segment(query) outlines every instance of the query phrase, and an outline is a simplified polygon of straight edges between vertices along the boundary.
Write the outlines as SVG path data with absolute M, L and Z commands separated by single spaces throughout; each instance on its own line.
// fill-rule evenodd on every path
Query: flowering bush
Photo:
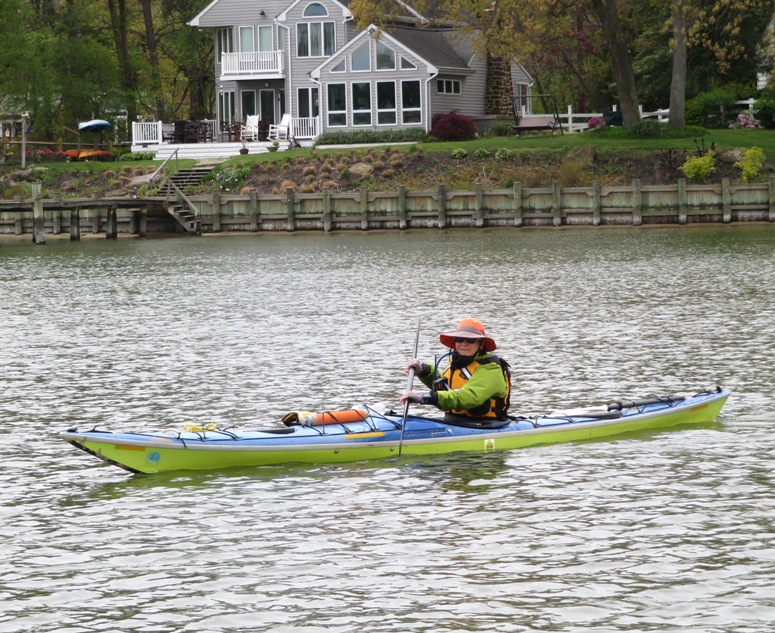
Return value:
M 730 123 L 728 127 L 731 129 L 759 129 L 761 127 L 754 117 L 753 113 L 749 111 L 743 111 L 738 114 L 735 120 Z
M 591 131 L 600 129 L 604 128 L 606 124 L 604 119 L 599 117 L 591 117 L 588 121 L 588 129 Z
M 683 165 L 678 168 L 690 179 L 700 182 L 705 182 L 715 169 L 716 165 L 715 152 L 709 149 L 704 155 L 688 158 Z

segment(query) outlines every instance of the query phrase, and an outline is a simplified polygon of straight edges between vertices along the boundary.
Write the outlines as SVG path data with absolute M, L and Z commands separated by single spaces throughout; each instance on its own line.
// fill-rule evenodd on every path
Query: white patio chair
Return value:
M 270 125 L 268 136 L 269 140 L 289 140 L 290 136 L 290 128 L 292 119 L 290 114 L 286 113 L 283 116 L 279 124 L 275 125 L 274 124 Z
M 259 115 L 248 115 L 246 121 L 246 122 L 241 131 L 240 136 L 242 141 L 258 141 L 258 131 Z

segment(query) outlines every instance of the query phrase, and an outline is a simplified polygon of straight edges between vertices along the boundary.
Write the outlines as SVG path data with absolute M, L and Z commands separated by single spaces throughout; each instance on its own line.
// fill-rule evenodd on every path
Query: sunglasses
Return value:
M 455 343 L 463 343 L 474 344 L 480 339 L 475 339 L 460 337 L 454 337 L 454 339 L 453 339 Z

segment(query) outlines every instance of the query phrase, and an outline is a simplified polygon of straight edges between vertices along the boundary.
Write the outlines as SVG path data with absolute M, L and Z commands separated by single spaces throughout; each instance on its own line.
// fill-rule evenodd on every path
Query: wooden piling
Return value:
M 523 226 L 523 202 L 522 183 L 518 181 L 513 183 L 513 199 L 514 221 L 514 226 L 519 227 Z
M 768 180 L 768 221 L 775 222 L 775 176 L 770 176 Z
M 33 201 L 33 243 L 43 245 L 46 243 L 45 225 L 45 218 L 43 209 L 42 192 L 42 183 L 32 183 L 31 186 Z
M 212 190 L 212 232 L 221 232 L 220 192 L 217 190 Z
M 688 218 L 687 203 L 686 178 L 680 178 L 677 183 L 678 189 L 678 216 L 679 224 L 686 224 Z
M 295 201 L 294 190 L 289 187 L 286 190 L 286 200 L 287 222 L 287 230 L 292 233 L 295 229 Z
M 108 206 L 106 214 L 106 239 L 117 239 L 118 230 L 117 229 L 117 211 L 115 206 Z
M 365 186 L 361 186 L 359 189 L 360 215 L 361 221 L 361 230 L 368 230 L 368 192 Z
M 640 226 L 642 223 L 642 212 L 643 202 L 641 184 L 641 179 L 633 179 L 632 184 L 632 215 L 633 213 L 632 222 L 633 226 Z
M 258 199 L 257 193 L 255 188 L 250 188 L 250 219 L 251 217 L 250 228 L 250 232 L 258 232 L 261 226 L 260 207 L 260 203 Z
M 438 228 L 444 228 L 447 226 L 446 205 L 446 190 L 444 185 L 438 185 L 437 195 L 438 197 L 437 206 L 438 214 Z
M 731 204 L 731 197 L 730 182 L 728 177 L 722 177 L 722 221 L 725 223 L 730 223 L 732 219 Z
M 407 218 L 407 202 L 406 187 L 402 185 L 398 187 L 398 201 L 399 223 L 399 229 L 406 229 L 408 225 Z
M 552 206 L 553 226 L 558 227 L 562 226 L 561 185 L 559 181 L 552 181 Z
M 80 207 L 76 207 L 70 210 L 70 241 L 80 241 Z
M 597 180 L 594 180 L 592 190 L 592 222 L 593 226 L 599 226 L 601 222 L 601 194 L 602 188 L 601 181 Z
M 148 212 L 146 207 L 140 208 L 139 216 L 138 233 L 138 237 L 146 237 L 147 232 L 147 228 Z
M 324 232 L 330 232 L 332 225 L 332 216 L 331 193 L 330 188 L 322 188 L 323 202 L 323 215 L 322 219 Z
M 483 197 L 484 198 L 482 185 L 477 183 L 475 193 L 474 223 L 474 225 L 479 228 L 484 225 L 483 211 L 484 207 Z

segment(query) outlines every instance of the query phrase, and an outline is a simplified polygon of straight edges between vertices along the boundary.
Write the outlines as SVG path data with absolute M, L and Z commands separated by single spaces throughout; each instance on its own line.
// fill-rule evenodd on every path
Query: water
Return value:
M 0 521 L 3 537 L 0 571 L 0 631 L 273 632 L 617 631 L 770 632 L 775 619 L 773 433 L 775 226 L 751 225 L 680 228 L 446 231 L 230 236 L 157 240 L 50 240 L 45 247 L 7 240 L 0 243 L 0 421 Z M 608 441 L 542 447 L 488 455 L 463 455 L 334 466 L 293 466 L 138 477 L 101 463 L 63 443 L 54 433 L 66 427 L 157 430 L 191 421 L 240 426 L 275 423 L 289 410 L 339 408 L 362 402 L 393 408 L 407 380 L 402 370 L 421 322 L 420 353 L 426 360 L 441 351 L 436 334 L 469 314 L 481 319 L 515 369 L 514 410 L 525 413 L 721 384 L 735 390 L 717 424 Z

